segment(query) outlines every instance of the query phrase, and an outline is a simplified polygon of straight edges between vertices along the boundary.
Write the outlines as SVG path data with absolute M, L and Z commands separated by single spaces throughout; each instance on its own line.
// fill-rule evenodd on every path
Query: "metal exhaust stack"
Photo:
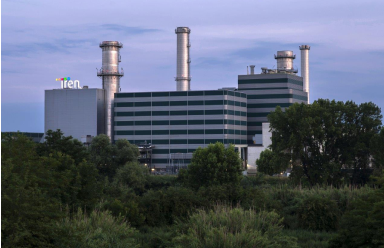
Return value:
M 101 69 L 97 71 L 97 76 L 102 78 L 102 87 L 104 90 L 104 103 L 105 133 L 113 142 L 113 120 L 114 114 L 113 110 L 114 106 L 114 93 L 118 93 L 120 88 L 120 78 L 125 74 L 119 68 L 119 62 L 121 62 L 120 50 L 123 46 L 123 44 L 117 41 L 102 41 L 99 46 L 102 50 L 102 65 Z
M 175 31 L 177 35 L 177 74 L 175 79 L 176 83 L 177 91 L 190 91 L 190 83 L 191 79 L 190 74 L 190 62 L 191 64 L 189 49 L 190 48 L 189 35 L 191 31 L 188 27 L 177 27 Z
M 301 51 L 301 75 L 303 78 L 303 91 L 308 93 L 308 104 L 310 103 L 309 94 L 309 54 L 310 46 L 308 45 L 303 45 L 299 46 L 299 48 Z
M 254 71 L 255 65 L 250 65 L 250 74 L 253 75 L 254 75 Z

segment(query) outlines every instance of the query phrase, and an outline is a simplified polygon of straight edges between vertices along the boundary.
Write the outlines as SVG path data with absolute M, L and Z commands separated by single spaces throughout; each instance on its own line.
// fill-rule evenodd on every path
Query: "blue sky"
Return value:
M 371 101 L 384 109 L 384 0 L 356 1 L 352 0 L 314 1 L 295 0 L 265 1 L 258 0 L 246 1 L 222 0 L 218 1 L 186 0 L 95 1 L 2 0 L 1 46 L 1 130 L 6 131 L 44 132 L 44 89 L 60 88 L 60 83 L 54 80 L 59 77 L 71 77 L 92 88 L 101 88 L 101 81 L 96 75 L 96 68 L 101 68 L 101 50 L 97 45 L 104 40 L 117 40 L 123 43 L 121 66 L 126 74 L 121 80 L 122 92 L 172 90 L 176 88 L 174 78 L 176 74 L 176 36 L 173 30 L 179 26 L 191 27 L 191 89 L 195 90 L 237 86 L 237 75 L 246 73 L 247 65 L 254 64 L 258 73 L 261 67 L 273 67 L 276 63 L 273 57 L 277 50 L 293 50 L 297 57 L 293 64 L 300 70 L 300 53 L 298 46 L 302 44 L 310 44 L 310 99 L 326 98 L 343 101 L 352 100 L 358 103 Z

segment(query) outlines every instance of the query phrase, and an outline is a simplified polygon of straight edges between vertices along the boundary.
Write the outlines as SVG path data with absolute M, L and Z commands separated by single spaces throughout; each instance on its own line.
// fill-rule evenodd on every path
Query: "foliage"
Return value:
M 133 162 L 137 161 L 139 154 L 138 148 L 134 145 L 130 144 L 127 140 L 118 140 L 115 145 L 111 144 L 110 139 L 107 135 L 102 134 L 93 138 L 90 148 L 90 154 L 91 160 L 95 165 L 99 171 L 100 175 L 104 177 L 108 177 L 111 181 L 116 174 L 116 170 L 124 165 L 129 162 Z
M 379 134 L 376 134 L 373 138 L 372 136 L 370 147 L 371 145 L 373 159 L 373 163 L 377 171 L 380 173 L 384 170 L 384 127 L 382 127 Z
M 89 160 L 89 155 L 86 149 L 81 142 L 76 139 L 73 139 L 72 136 L 64 136 L 62 131 L 59 129 L 55 131 L 49 130 L 47 131 L 45 137 L 45 142 L 38 144 L 37 149 L 37 153 L 41 156 L 48 156 L 59 153 L 63 156 L 68 155 L 74 160 L 76 165 L 79 164 L 85 160 Z
M 218 205 L 214 210 L 207 211 L 201 210 L 191 216 L 188 222 L 187 230 L 181 232 L 174 240 L 178 247 L 267 247 L 298 247 L 294 238 L 283 235 L 282 230 L 281 219 L 276 213 L 263 211 L 259 212 L 252 210 L 244 210 L 240 208 L 230 208 Z
M 293 167 L 291 177 L 298 182 L 303 178 L 312 186 L 318 184 L 325 184 L 340 185 L 342 180 L 341 169 L 343 167 L 352 168 L 356 174 L 360 170 L 368 167 L 372 149 L 370 146 L 371 139 L 379 132 L 382 117 L 380 108 L 371 102 L 358 105 L 350 101 L 344 103 L 320 99 L 311 104 L 294 104 L 283 111 L 279 106 L 268 117 L 272 131 L 272 142 L 271 149 L 276 154 L 286 153 L 290 157 Z
M 322 231 L 322 232 L 317 231 L 317 232 L 300 229 L 294 229 L 296 230 L 289 229 L 285 229 L 282 233 L 288 236 L 297 238 L 297 242 L 300 248 L 328 248 L 330 240 L 335 236 L 335 233 Z
M 136 193 L 141 194 L 145 191 L 145 186 L 147 183 L 149 175 L 149 172 L 147 168 L 141 165 L 137 162 L 129 162 L 122 167 L 118 169 L 117 170 L 114 179 L 117 183 L 123 184 L 135 190 Z
M 309 230 L 330 231 L 335 230 L 337 226 L 338 220 L 340 216 L 340 212 L 336 202 L 328 198 L 323 198 L 318 195 L 314 195 L 308 197 L 300 202 L 297 209 L 298 221 L 300 225 L 303 229 Z
M 241 160 L 232 145 L 227 148 L 226 149 L 222 143 L 217 142 L 216 144 L 211 144 L 204 148 L 199 147 L 193 154 L 191 162 L 186 171 L 181 172 L 181 176 L 183 179 L 185 184 L 195 189 L 197 189 L 202 186 L 206 186 L 225 184 L 238 184 L 241 179 Z
M 262 151 L 260 155 L 259 159 L 256 160 L 256 163 L 258 172 L 264 173 L 271 176 L 275 174 L 278 174 L 285 171 L 289 164 L 289 156 L 286 155 L 288 154 L 282 153 L 275 153 L 268 149 L 267 149 L 263 151 Z
M 338 231 L 338 235 L 331 241 L 331 247 L 346 247 L 350 248 L 359 247 L 384 247 L 384 214 L 383 210 L 384 206 L 384 187 L 367 195 L 361 197 L 352 203 L 342 218 L 340 224 L 340 228 Z
M 58 235 L 55 241 L 55 247 L 82 247 L 86 248 L 111 247 L 121 248 L 130 247 L 139 247 L 138 243 L 134 238 L 137 231 L 133 228 L 122 218 L 115 218 L 108 212 L 104 211 L 104 212 L 96 210 L 92 211 L 89 216 L 80 209 L 71 217 L 68 212 L 67 215 L 62 221 L 57 222 Z

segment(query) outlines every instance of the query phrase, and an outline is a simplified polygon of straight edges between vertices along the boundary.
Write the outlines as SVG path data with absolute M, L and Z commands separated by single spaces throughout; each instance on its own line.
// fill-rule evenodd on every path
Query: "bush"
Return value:
M 342 218 L 340 224 L 340 228 L 336 237 L 331 241 L 331 247 L 353 248 L 362 247 L 384 247 L 384 211 L 383 213 L 384 205 L 384 187 L 379 190 L 361 197 L 350 204 L 347 211 Z
M 298 221 L 301 227 L 305 229 L 312 230 L 328 231 L 336 229 L 340 215 L 340 211 L 339 210 L 336 202 L 327 198 L 324 198 L 318 195 L 314 195 L 308 197 L 299 203 L 297 210 L 298 217 Z
M 282 234 L 281 218 L 274 212 L 264 212 L 266 211 L 257 212 L 253 210 L 244 210 L 240 208 L 231 208 L 219 205 L 213 210 L 207 211 L 201 210 L 192 215 L 187 223 L 188 230 L 179 230 L 182 232 L 173 240 L 177 247 L 204 247 L 208 248 L 213 247 L 279 247 L 285 248 L 294 247 L 298 247 L 295 239 Z
M 79 209 L 75 215 L 70 218 L 69 213 L 66 218 L 57 223 L 59 234 L 55 241 L 55 247 L 82 247 L 87 248 L 112 247 L 116 248 L 135 247 L 139 247 L 137 242 L 134 238 L 137 232 L 137 231 L 128 224 L 123 218 L 115 218 L 108 212 L 101 212 L 96 210 L 91 212 L 90 216 L 88 216 Z

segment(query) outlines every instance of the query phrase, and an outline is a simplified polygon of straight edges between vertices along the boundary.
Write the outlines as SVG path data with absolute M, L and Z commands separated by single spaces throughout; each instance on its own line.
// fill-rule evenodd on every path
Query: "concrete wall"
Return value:
M 63 132 L 65 136 L 71 136 L 79 140 L 84 136 L 89 135 L 96 136 L 104 131 L 103 105 L 104 99 L 104 90 L 100 89 L 54 89 L 54 90 L 45 90 L 45 133 L 49 130 L 55 130 L 59 129 Z

